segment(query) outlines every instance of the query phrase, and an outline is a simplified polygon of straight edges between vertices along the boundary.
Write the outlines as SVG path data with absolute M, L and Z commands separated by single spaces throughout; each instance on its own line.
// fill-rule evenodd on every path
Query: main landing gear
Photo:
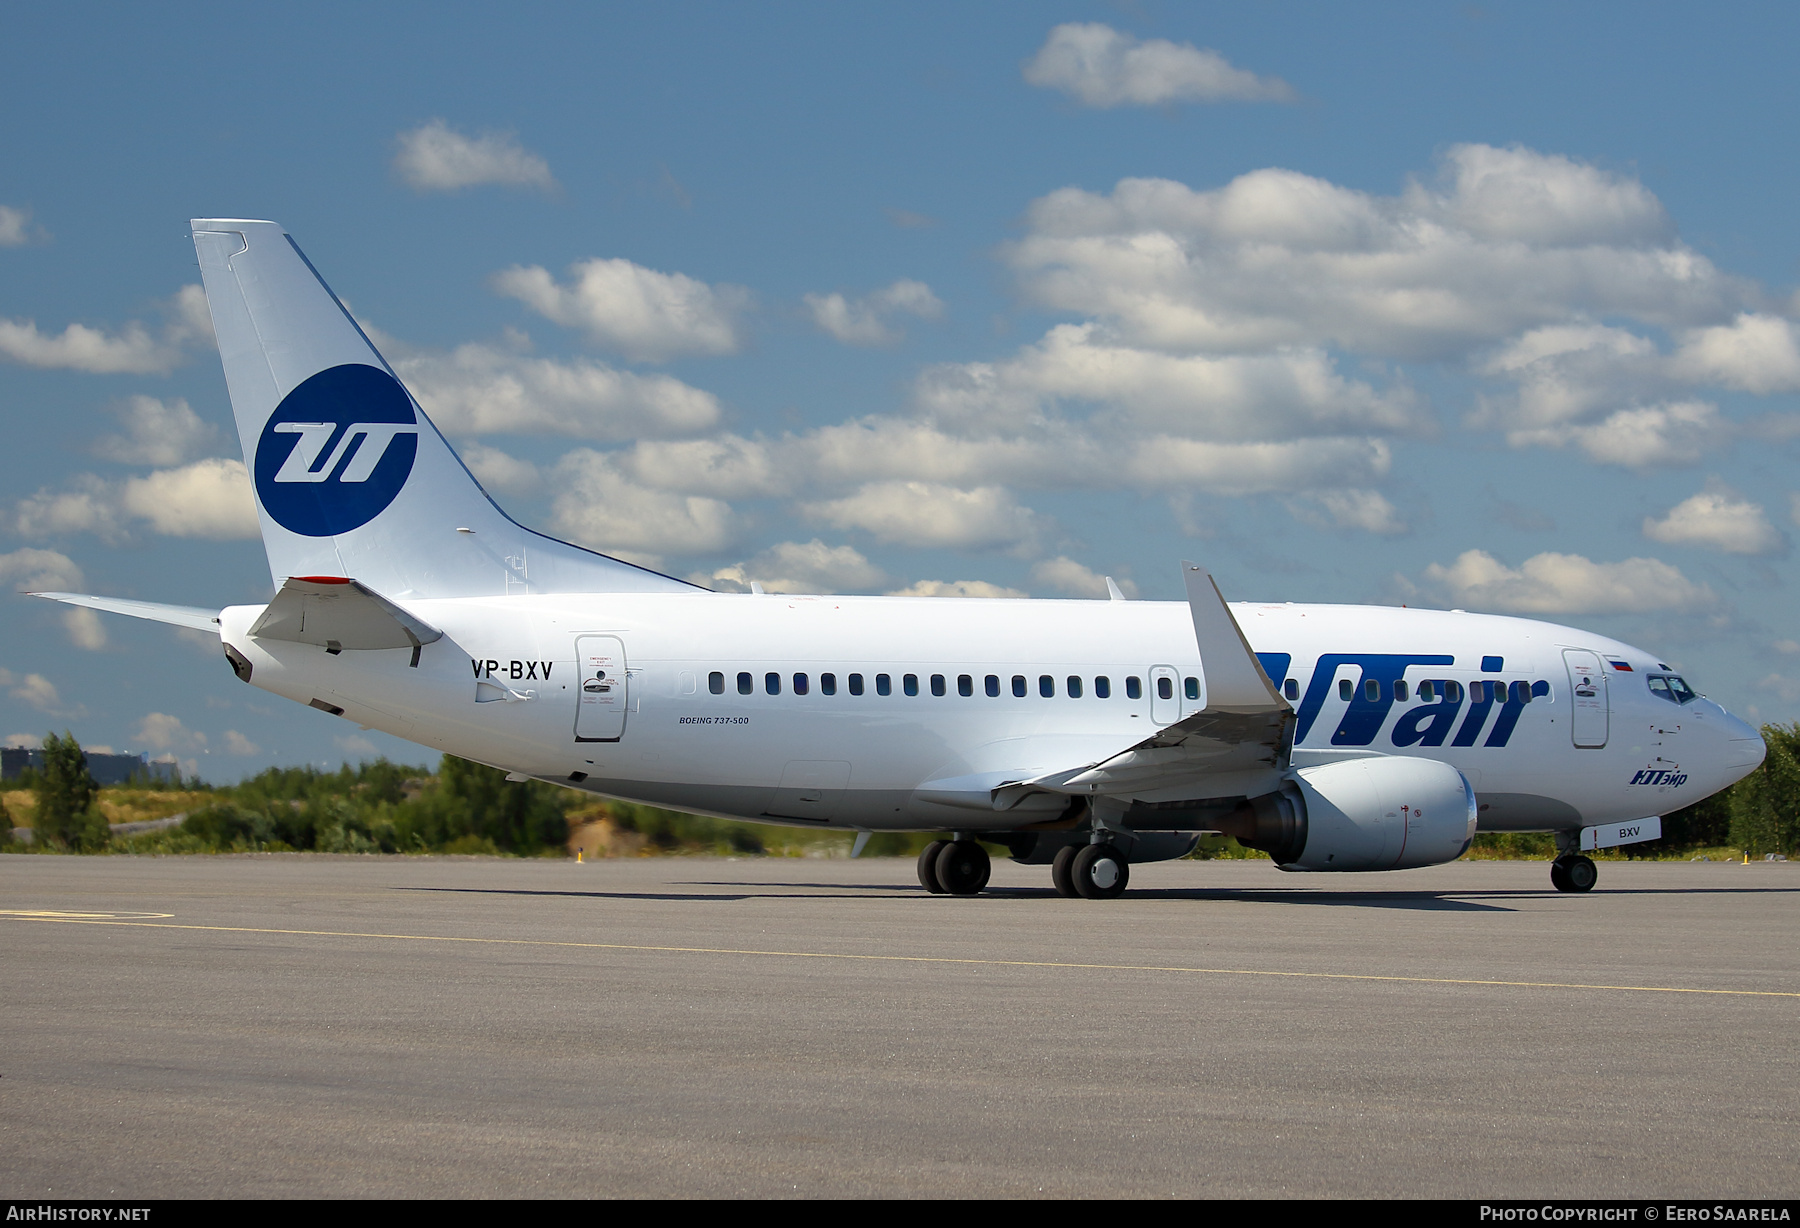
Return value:
M 959 838 L 951 841 L 940 840 L 931 842 L 920 854 L 917 866 L 920 883 L 929 892 L 936 894 L 971 895 L 979 893 L 988 883 L 991 873 L 991 861 L 985 849 L 975 840 Z
M 1597 880 L 1597 868 L 1591 859 L 1583 855 L 1565 853 L 1553 861 L 1551 869 L 1551 880 L 1557 890 L 1565 892 L 1587 892 L 1593 888 Z
M 1117 846 L 1109 843 L 1064 846 L 1052 861 L 1052 882 L 1058 894 L 1069 898 L 1106 899 L 1117 898 L 1126 890 L 1129 878 L 1129 863 Z

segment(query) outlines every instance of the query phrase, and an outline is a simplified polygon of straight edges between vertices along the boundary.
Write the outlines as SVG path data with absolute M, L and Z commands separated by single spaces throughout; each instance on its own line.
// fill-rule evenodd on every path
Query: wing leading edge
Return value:
M 55 592 L 31 592 L 26 595 L 77 606 L 216 633 L 219 629 L 219 611 L 203 608 L 82 594 Z

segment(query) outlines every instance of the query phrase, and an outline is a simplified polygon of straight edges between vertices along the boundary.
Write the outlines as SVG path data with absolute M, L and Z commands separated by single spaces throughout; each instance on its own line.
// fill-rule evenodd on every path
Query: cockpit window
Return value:
M 1660 698 L 1679 704 L 1685 704 L 1699 697 L 1679 675 L 1646 674 L 1646 680 L 1652 694 Z

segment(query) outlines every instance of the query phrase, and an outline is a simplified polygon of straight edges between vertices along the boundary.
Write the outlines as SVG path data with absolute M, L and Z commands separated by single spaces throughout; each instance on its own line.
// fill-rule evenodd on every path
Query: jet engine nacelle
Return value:
M 1466 851 L 1476 831 L 1477 805 L 1473 790 L 1460 772 L 1446 764 L 1422 758 L 1370 756 L 1297 769 L 1290 788 L 1251 802 L 1255 828 L 1239 841 L 1267 850 L 1284 871 L 1376 871 L 1417 867 L 1453 861 Z

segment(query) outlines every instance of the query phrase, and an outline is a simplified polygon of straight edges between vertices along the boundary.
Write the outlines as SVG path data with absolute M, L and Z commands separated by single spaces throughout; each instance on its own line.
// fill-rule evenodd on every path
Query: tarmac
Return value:
M 597 862 L 279 855 L 222 857 L 0 856 L 0 1196 L 8 1199 L 250 1197 L 1100 1197 L 1794 1198 L 1799 1192 L 1800 877 L 1788 863 L 1605 863 L 1591 895 L 1553 892 L 1546 863 L 1475 862 L 1383 875 L 1284 875 L 1265 862 L 1179 862 L 1133 867 L 1132 891 L 1118 901 L 1062 900 L 1049 890 L 1047 869 L 997 862 L 990 891 L 974 899 L 926 896 L 909 861 L 681 858 Z

